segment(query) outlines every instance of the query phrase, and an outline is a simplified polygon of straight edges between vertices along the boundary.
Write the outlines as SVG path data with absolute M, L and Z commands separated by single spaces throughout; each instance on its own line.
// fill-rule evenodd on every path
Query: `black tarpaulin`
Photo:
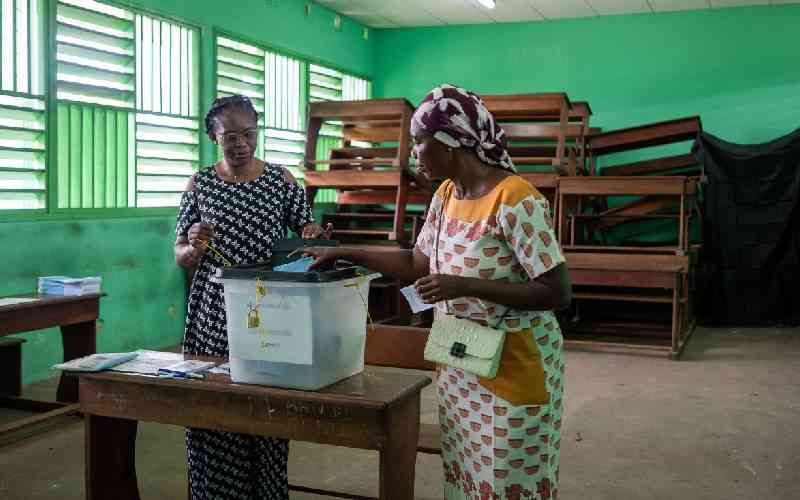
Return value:
M 708 182 L 704 184 L 704 246 L 700 261 L 698 288 L 704 292 L 707 321 L 717 325 L 768 325 L 795 324 L 800 322 L 800 128 L 789 135 L 764 144 L 740 145 L 726 142 L 708 133 L 701 134 L 699 153 L 704 164 Z

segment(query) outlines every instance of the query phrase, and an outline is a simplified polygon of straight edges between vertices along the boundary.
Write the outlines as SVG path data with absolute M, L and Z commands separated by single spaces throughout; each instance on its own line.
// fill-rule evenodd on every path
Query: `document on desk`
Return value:
M 121 372 L 145 375 L 157 376 L 160 368 L 166 368 L 170 366 L 183 361 L 183 355 L 180 353 L 145 350 L 136 351 L 137 356 L 131 360 L 113 367 L 111 370 Z
M 0 298 L 0 307 L 13 305 L 32 302 L 35 302 L 41 300 L 38 298 Z
M 230 375 L 230 367 L 229 363 L 224 363 L 212 368 L 208 370 L 208 373 L 217 374 L 221 374 Z
M 95 372 L 107 370 L 136 358 L 137 353 L 99 353 L 75 359 L 62 363 L 54 365 L 53 368 L 59 370 L 75 372 Z

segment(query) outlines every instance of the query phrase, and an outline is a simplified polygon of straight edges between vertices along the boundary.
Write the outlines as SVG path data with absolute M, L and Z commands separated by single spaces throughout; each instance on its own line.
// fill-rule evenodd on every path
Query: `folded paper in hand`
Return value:
M 406 299 L 413 313 L 416 313 L 431 309 L 435 306 L 434 305 L 425 303 L 419 296 L 414 286 L 410 285 L 405 287 L 400 290 Z

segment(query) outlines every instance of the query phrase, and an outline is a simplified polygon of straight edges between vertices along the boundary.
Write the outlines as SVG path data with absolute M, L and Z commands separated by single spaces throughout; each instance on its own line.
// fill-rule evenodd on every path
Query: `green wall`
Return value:
M 374 95 L 383 97 L 406 96 L 416 103 L 434 86 L 445 81 L 485 93 L 566 91 L 575 100 L 589 100 L 594 112 L 593 123 L 608 129 L 696 114 L 700 114 L 706 131 L 735 142 L 759 142 L 780 136 L 800 126 L 800 5 L 777 6 L 590 18 L 526 23 L 381 30 L 377 35 Z
M 174 221 L 169 217 L 118 219 L 5 222 L 0 225 L 0 233 L 8 249 L 0 295 L 35 291 L 38 276 L 51 275 L 90 276 L 100 275 L 103 279 L 102 288 L 109 295 L 102 299 L 98 327 L 97 347 L 100 352 L 115 352 L 177 345 L 182 335 L 185 295 L 183 291 L 184 273 L 175 265 L 172 250 L 174 239 Z M 23 376 L 25 384 L 54 374 L 48 367 L 62 359 L 61 339 L 58 328 L 21 335 L 29 341 L 23 345 Z
M 141 348 L 158 348 L 176 345 L 182 337 L 185 309 L 184 274 L 174 263 L 173 252 L 175 215 L 169 210 L 167 215 L 153 217 L 90 218 L 43 217 L 33 220 L 5 220 L 0 212 L 0 240 L 6 244 L 6 260 L 0 284 L 0 296 L 35 291 L 37 277 L 44 275 L 103 276 L 103 290 L 109 295 L 101 301 L 101 320 L 99 324 L 98 349 L 105 352 L 126 351 Z M 363 39 L 363 27 L 345 18 L 340 31 L 334 29 L 332 12 L 316 4 L 312 5 L 311 16 L 305 17 L 304 2 L 299 0 L 241 0 L 228 4 L 207 0 L 140 0 L 115 3 L 145 9 L 151 12 L 193 24 L 201 29 L 202 108 L 206 108 L 214 97 L 213 34 L 215 29 L 221 29 L 231 34 L 365 77 L 373 76 L 373 32 L 367 41 Z M 23 381 L 29 383 L 55 374 L 48 368 L 61 360 L 62 350 L 57 329 L 21 335 L 29 341 L 23 347 Z M 201 156 L 206 164 L 213 156 L 212 144 L 205 140 Z

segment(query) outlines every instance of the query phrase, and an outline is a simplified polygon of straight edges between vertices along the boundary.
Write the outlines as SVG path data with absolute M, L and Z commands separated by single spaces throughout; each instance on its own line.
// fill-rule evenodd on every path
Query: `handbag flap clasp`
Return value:
M 467 350 L 467 346 L 460 342 L 454 342 L 450 350 L 451 356 L 458 358 L 463 358 L 465 355 Z

